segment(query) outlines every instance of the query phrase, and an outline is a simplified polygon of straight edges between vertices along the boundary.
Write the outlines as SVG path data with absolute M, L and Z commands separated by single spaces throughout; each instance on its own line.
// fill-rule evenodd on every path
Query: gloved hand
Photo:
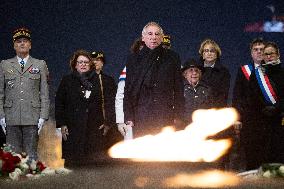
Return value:
M 0 119 L 0 124 L 5 135 L 6 135 L 6 125 L 5 118 L 1 118 L 3 119 Z
M 242 122 L 238 121 L 237 121 L 233 124 L 234 130 L 236 135 L 239 136 L 240 134 L 240 132 L 242 128 Z
M 110 128 L 108 125 L 103 124 L 103 126 L 102 124 L 99 128 L 99 130 L 103 129 L 103 136 L 105 136 L 108 132 Z
M 117 124 L 119 132 L 124 136 L 124 140 L 128 140 L 133 139 L 132 127 L 131 125 L 127 125 L 124 123 L 120 123 L 118 124 Z
M 127 130 L 126 125 L 125 123 L 119 123 L 117 124 L 118 130 L 121 134 L 121 135 L 125 136 L 126 134 L 126 128 Z
M 40 132 L 42 129 L 44 125 L 44 121 L 46 121 L 42 118 L 40 118 L 38 122 L 38 134 L 39 136 Z
M 67 140 L 67 136 L 69 135 L 68 129 L 66 125 L 62 126 L 61 127 L 61 132 L 63 140 L 66 141 Z

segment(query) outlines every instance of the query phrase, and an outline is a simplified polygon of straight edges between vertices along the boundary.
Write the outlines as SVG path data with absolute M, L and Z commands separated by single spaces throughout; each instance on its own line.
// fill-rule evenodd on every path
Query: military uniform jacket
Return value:
M 5 117 L 7 125 L 37 125 L 39 118 L 48 119 L 49 113 L 49 95 L 47 79 L 48 74 L 48 70 L 45 61 L 36 59 L 31 57 L 28 59 L 23 70 L 23 72 L 18 61 L 16 56 L 14 58 L 2 61 L 0 67 L 0 118 Z

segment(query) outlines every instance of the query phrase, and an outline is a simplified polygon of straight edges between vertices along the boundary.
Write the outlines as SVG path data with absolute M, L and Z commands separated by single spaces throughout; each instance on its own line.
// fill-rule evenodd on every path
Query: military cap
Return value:
M 101 51 L 95 51 L 91 53 L 91 57 L 94 59 L 101 59 L 105 64 L 105 56 L 103 52 Z
M 29 29 L 22 27 L 23 28 L 19 28 L 13 31 L 13 41 L 14 43 L 17 39 L 21 38 L 25 38 L 31 41 L 31 31 Z
M 163 38 L 162 44 L 167 46 L 171 46 L 171 42 L 170 39 L 171 39 L 169 35 L 164 35 Z

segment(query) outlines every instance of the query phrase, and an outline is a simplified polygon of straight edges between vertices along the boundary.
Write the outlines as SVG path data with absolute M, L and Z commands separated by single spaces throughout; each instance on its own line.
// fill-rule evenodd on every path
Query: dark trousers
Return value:
M 7 129 L 7 134 L 6 138 L 7 144 L 13 145 L 12 146 L 16 153 L 26 152 L 30 160 L 35 159 L 33 160 L 37 160 L 37 154 L 38 134 L 38 129 L 36 125 L 14 125 L 12 126 L 10 125 L 6 127 Z

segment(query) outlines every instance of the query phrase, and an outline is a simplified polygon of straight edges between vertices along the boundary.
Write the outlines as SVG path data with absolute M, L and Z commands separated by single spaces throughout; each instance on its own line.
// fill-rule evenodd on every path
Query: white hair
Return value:
M 155 26 L 159 28 L 159 31 L 162 36 L 164 35 L 163 32 L 163 30 L 160 25 L 156 22 L 148 22 L 144 27 L 142 31 L 142 35 L 143 37 L 146 33 L 146 29 L 150 26 Z

